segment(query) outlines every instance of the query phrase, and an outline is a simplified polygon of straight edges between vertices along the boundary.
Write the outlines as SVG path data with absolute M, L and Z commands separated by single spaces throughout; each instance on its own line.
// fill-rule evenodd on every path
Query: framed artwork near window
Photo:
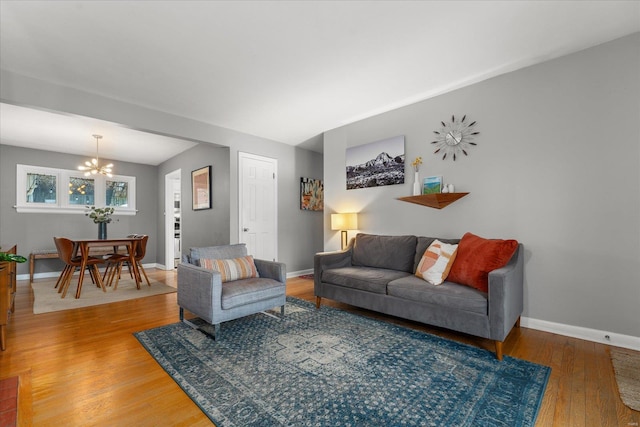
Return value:
M 192 209 L 195 210 L 211 209 L 212 205 L 211 196 L 211 166 L 206 166 L 199 169 L 192 171 L 191 175 L 192 181 Z

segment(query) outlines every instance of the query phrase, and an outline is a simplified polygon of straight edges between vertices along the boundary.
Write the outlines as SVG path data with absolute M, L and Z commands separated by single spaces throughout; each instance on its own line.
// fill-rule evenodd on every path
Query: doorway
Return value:
M 179 169 L 165 175 L 165 270 L 171 270 L 176 268 L 181 258 L 182 235 L 181 208 L 181 170 Z
M 238 168 L 239 208 L 239 242 L 246 244 L 248 253 L 258 259 L 271 260 L 277 261 L 277 159 L 270 158 L 247 153 L 238 152 L 239 164 Z

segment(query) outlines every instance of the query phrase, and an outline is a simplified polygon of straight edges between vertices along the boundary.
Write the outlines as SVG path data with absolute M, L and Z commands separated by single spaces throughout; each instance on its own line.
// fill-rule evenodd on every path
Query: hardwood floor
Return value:
M 32 395 L 31 410 L 34 426 L 129 426 L 209 426 L 211 422 L 139 344 L 131 333 L 179 321 L 175 293 L 74 310 L 34 315 L 32 311 L 33 294 L 27 281 L 20 281 L 16 298 L 16 311 L 11 317 L 7 333 L 7 350 L 0 353 L 0 378 L 28 374 Z M 640 413 L 627 408 L 619 398 L 610 359 L 608 346 L 524 328 L 513 330 L 504 345 L 504 354 L 550 366 L 552 371 L 536 426 L 639 426 Z M 417 329 L 493 351 L 493 342 L 486 340 L 381 315 L 323 299 L 325 304 Z M 314 302 L 312 280 L 294 278 L 287 281 L 288 295 Z M 175 273 L 149 269 L 149 277 L 175 287 Z M 50 282 L 54 287 L 55 279 L 37 279 L 38 282 Z

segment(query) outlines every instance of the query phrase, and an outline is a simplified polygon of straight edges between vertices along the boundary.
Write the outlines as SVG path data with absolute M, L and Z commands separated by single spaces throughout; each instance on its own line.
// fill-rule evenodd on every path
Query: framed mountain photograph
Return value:
M 361 188 L 365 188 L 398 184 L 404 184 L 405 143 L 404 136 L 397 136 L 391 138 L 347 148 L 346 153 L 346 190 Z

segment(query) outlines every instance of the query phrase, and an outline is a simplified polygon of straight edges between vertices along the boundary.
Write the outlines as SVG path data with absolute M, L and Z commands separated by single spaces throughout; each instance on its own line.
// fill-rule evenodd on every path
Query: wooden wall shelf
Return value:
M 464 193 L 441 193 L 421 195 L 405 197 L 398 198 L 398 200 L 421 205 L 437 209 L 441 209 L 445 207 L 470 193 L 466 192 Z

